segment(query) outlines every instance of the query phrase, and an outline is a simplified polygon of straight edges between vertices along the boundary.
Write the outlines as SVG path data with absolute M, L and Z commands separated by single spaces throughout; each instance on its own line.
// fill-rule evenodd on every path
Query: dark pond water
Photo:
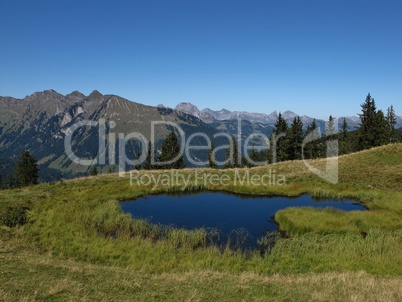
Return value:
M 280 197 L 243 196 L 223 193 L 201 192 L 202 193 L 179 195 L 152 195 L 121 203 L 123 211 L 130 214 L 135 218 L 146 218 L 152 223 L 176 226 L 191 229 L 204 227 L 209 228 L 217 228 L 220 232 L 220 243 L 226 242 L 233 230 L 244 229 L 248 231 L 247 241 L 249 246 L 256 246 L 258 239 L 265 235 L 267 231 L 277 231 L 277 226 L 273 218 L 277 211 L 289 207 L 308 207 L 323 208 L 330 207 L 346 211 L 365 210 L 365 208 L 357 202 L 345 199 L 335 199 L 316 200 L 307 194 L 296 198 Z

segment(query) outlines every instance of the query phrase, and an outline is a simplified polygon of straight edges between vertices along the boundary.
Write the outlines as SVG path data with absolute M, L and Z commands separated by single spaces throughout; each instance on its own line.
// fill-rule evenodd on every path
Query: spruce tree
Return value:
M 378 110 L 375 117 L 374 122 L 373 128 L 372 133 L 373 131 L 374 142 L 372 146 L 380 146 L 389 143 L 390 136 L 389 125 L 385 116 L 382 110 Z
M 365 149 L 370 148 L 376 145 L 375 140 L 374 130 L 377 111 L 376 110 L 375 100 L 371 97 L 370 93 L 366 96 L 365 103 L 361 104 L 362 112 L 363 113 L 359 114 L 361 121 L 360 125 L 358 129 L 359 135 L 358 144 L 358 148 L 361 150 Z
M 37 184 L 38 175 L 38 171 L 39 171 L 36 159 L 27 151 L 23 151 L 18 160 L 15 166 L 14 171 L 15 178 L 17 186 L 27 186 Z
M 332 141 L 337 135 L 337 131 L 336 129 L 337 125 L 335 119 L 330 114 L 328 121 L 326 125 L 326 131 L 325 140 L 328 141 Z M 327 157 L 337 155 L 339 154 L 338 145 L 336 148 L 334 144 L 329 144 L 327 141 L 326 147 L 327 146 L 326 150 L 322 149 L 324 155 L 325 153 Z M 329 145 L 329 150 L 328 148 Z
M 241 165 L 241 163 L 239 161 L 239 156 L 238 147 L 235 139 L 232 135 L 230 146 L 226 149 L 226 153 L 225 160 L 226 162 L 223 168 L 233 168 L 240 167 Z
M 144 163 L 143 168 L 147 170 L 151 170 L 152 168 L 152 161 L 151 163 L 152 155 L 152 146 L 150 141 L 148 142 L 147 151 L 147 155 Z
M 386 117 L 389 134 L 389 142 L 391 143 L 395 143 L 397 140 L 397 136 L 395 127 L 397 123 L 395 112 L 392 105 L 387 109 L 387 117 Z
M 304 147 L 303 154 L 304 154 L 304 158 L 309 159 L 316 158 L 320 156 L 320 140 L 318 136 L 317 138 L 307 143 Z M 317 128 L 316 120 L 314 119 L 312 123 L 307 127 L 306 132 L 304 136 L 305 138 L 309 135 L 314 132 L 316 132 Z
M 214 147 L 214 143 L 212 138 L 211 140 L 211 145 L 210 149 L 208 153 L 208 158 L 209 168 L 217 169 L 216 158 L 215 159 Z
M 180 146 L 177 138 L 174 132 L 172 130 L 170 133 L 162 144 L 161 150 L 160 161 L 163 162 L 167 162 L 175 158 L 180 152 Z M 179 159 L 172 163 L 162 165 L 161 168 L 166 169 L 181 169 L 185 167 L 184 162 L 183 156 L 182 153 Z
M 15 179 L 13 173 L 9 173 L 7 176 L 6 183 L 6 187 L 9 189 L 14 188 L 15 184 Z
M 275 131 L 274 132 L 275 136 L 271 135 L 271 152 L 275 152 L 276 150 L 276 161 L 280 162 L 288 159 L 288 153 L 287 155 L 288 145 L 288 141 L 286 137 L 286 136 L 288 132 L 288 126 L 285 119 L 282 116 L 280 112 L 277 119 L 277 120 L 274 126 L 275 127 Z M 285 134 L 285 136 L 283 136 L 278 139 L 278 136 Z M 272 144 L 276 144 L 275 146 Z
M 267 161 L 268 155 L 268 150 L 263 150 L 259 151 L 253 146 L 250 151 L 248 155 L 248 161 L 245 156 L 244 158 L 243 156 L 242 166 L 253 167 L 257 165 L 256 163 L 262 162 L 269 162 L 269 158 L 268 161 Z
M 234 166 L 235 168 L 243 166 L 241 160 L 239 160 L 239 149 L 236 141 L 234 137 L 232 137 L 233 149 L 233 156 Z
M 392 134 L 391 134 L 393 126 L 397 119 L 394 116 L 393 108 L 389 108 L 387 112 L 387 116 L 385 116 L 381 109 L 377 111 L 374 99 L 373 99 L 369 93 L 364 103 L 361 105 L 362 109 L 362 114 L 360 114 L 361 123 L 359 129 L 359 149 L 365 149 L 377 146 L 380 146 L 390 142 L 392 139 Z
M 348 125 L 345 117 L 343 120 L 343 122 L 341 127 L 340 138 L 340 154 L 346 154 L 350 152 L 349 134 Z
M 93 165 L 89 173 L 90 176 L 97 176 L 98 174 L 98 170 L 96 165 Z
M 289 160 L 292 160 L 301 159 L 302 146 L 303 138 L 303 125 L 299 116 L 295 117 L 292 123 L 290 128 L 288 129 L 287 140 L 287 145 L 288 149 L 287 154 Z
M 333 118 L 331 114 L 329 117 L 328 123 L 326 125 L 326 136 L 329 138 L 335 134 L 335 123 Z
M 312 158 L 317 158 L 321 156 L 322 155 L 322 151 L 323 145 L 322 140 L 317 137 L 317 139 L 311 142 L 312 144 Z M 319 128 L 318 127 L 316 123 L 316 120 L 314 119 L 311 125 L 311 131 L 315 131 Z M 319 131 L 318 133 L 320 133 Z
M 248 156 L 251 161 L 247 161 L 247 166 L 251 167 L 255 165 L 255 164 L 253 163 L 258 161 L 258 156 L 257 152 L 254 147 L 255 146 L 253 146 Z

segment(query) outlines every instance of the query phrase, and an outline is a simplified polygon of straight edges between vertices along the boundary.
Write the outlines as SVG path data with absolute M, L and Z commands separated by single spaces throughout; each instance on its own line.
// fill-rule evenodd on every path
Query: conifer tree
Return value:
M 381 109 L 377 111 L 374 99 L 368 94 L 364 103 L 361 105 L 362 109 L 362 114 L 360 114 L 361 123 L 359 129 L 358 128 L 359 134 L 359 149 L 365 149 L 377 146 L 380 146 L 390 142 L 392 139 L 392 135 L 391 131 L 396 120 L 396 118 L 394 122 L 394 117 L 393 108 L 389 108 L 386 118 L 384 114 Z
M 147 155 L 144 163 L 143 168 L 147 170 L 151 170 L 152 168 L 152 146 L 150 141 L 149 140 L 147 147 Z
M 170 133 L 162 144 L 161 149 L 160 161 L 163 162 L 167 162 L 173 160 L 175 157 L 179 155 L 180 151 L 180 146 L 177 138 L 174 132 L 172 130 Z M 184 168 L 184 161 L 182 153 L 179 158 L 179 159 L 172 163 L 164 164 L 160 168 L 167 169 L 180 169 Z
M 249 154 L 249 156 L 248 154 L 250 160 L 248 161 L 247 162 L 247 166 L 250 167 L 254 166 L 255 164 L 255 162 L 259 161 L 259 155 L 256 150 L 254 146 L 253 146 Z
M 346 154 L 350 152 L 349 132 L 347 122 L 345 117 L 343 120 L 343 122 L 341 127 L 340 138 L 340 154 Z
M 238 147 L 235 139 L 232 135 L 231 143 L 229 147 L 228 147 L 226 151 L 225 162 L 224 168 L 233 168 L 240 167 L 241 165 L 241 163 L 239 161 L 239 156 Z
M 25 186 L 37 184 L 38 174 L 39 171 L 36 159 L 27 151 L 23 151 L 18 160 L 15 166 L 14 171 L 15 178 L 17 186 Z
M 304 147 L 303 154 L 304 152 L 304 158 L 309 159 L 316 158 L 320 156 L 321 152 L 320 153 L 321 145 L 321 139 L 317 135 L 316 139 L 313 140 L 307 143 Z M 307 127 L 306 132 L 304 136 L 305 138 L 312 133 L 316 132 L 317 128 L 318 130 L 317 124 L 315 118 L 312 123 Z
M 397 136 L 395 127 L 397 123 L 395 112 L 392 105 L 387 109 L 387 114 L 386 118 L 388 126 L 389 134 L 389 142 L 391 143 L 395 143 L 397 140 Z
M 375 117 L 373 130 L 371 131 L 373 132 L 374 142 L 372 146 L 380 146 L 389 143 L 390 137 L 390 132 L 389 125 L 384 114 L 382 110 L 378 110 Z
M 303 125 L 299 116 L 295 117 L 292 123 L 290 128 L 288 129 L 287 140 L 287 145 L 288 149 L 287 154 L 289 160 L 292 160 L 301 159 L 302 146 L 303 138 Z
M 98 174 L 98 170 L 96 165 L 93 165 L 89 173 L 90 176 L 97 176 Z
M 243 166 L 241 160 L 239 160 L 239 154 L 240 154 L 239 150 L 238 145 L 234 137 L 232 137 L 233 149 L 234 152 L 233 153 L 234 166 L 235 168 Z
M 14 175 L 13 173 L 9 173 L 7 176 L 6 183 L 6 187 L 9 189 L 14 188 L 15 184 L 15 180 Z
M 374 130 L 377 111 L 376 110 L 375 100 L 371 97 L 370 93 L 366 96 L 365 103 L 361 104 L 362 112 L 363 113 L 359 114 L 361 121 L 359 129 L 358 128 L 359 133 L 358 146 L 360 150 L 370 148 L 376 145 L 375 140 Z
M 329 117 L 328 123 L 326 125 L 326 136 L 329 138 L 335 134 L 335 123 L 333 118 L 331 114 Z
M 210 149 L 208 153 L 208 158 L 209 168 L 217 169 L 217 165 L 214 150 L 214 143 L 212 138 L 211 141 L 211 145 Z
M 324 155 L 325 153 L 327 157 L 337 155 L 339 154 L 339 148 L 338 150 L 339 145 L 329 144 L 328 140 L 329 141 L 330 141 L 334 140 L 337 135 L 337 125 L 337 121 L 330 115 L 327 123 L 326 124 L 326 130 L 325 139 L 327 142 L 326 147 L 327 145 L 326 151 L 324 148 L 322 151 Z
M 274 126 L 275 128 L 274 135 L 271 135 L 271 144 L 270 153 L 274 152 L 277 154 L 273 154 L 273 157 L 276 157 L 276 161 L 280 162 L 288 159 L 288 153 L 287 155 L 288 147 L 288 141 L 286 137 L 286 136 L 288 132 L 288 126 L 285 119 L 282 116 L 280 112 L 277 119 L 277 120 Z M 280 137 L 278 136 L 283 135 L 285 136 Z

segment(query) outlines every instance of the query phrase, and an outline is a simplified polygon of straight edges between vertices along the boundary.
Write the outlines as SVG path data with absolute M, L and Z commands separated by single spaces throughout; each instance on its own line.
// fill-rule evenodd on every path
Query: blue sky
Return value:
M 0 95 L 9 95 L 21 98 L 36 91 L 53 89 L 65 95 L 76 89 L 88 95 L 94 88 L 105 94 L 117 94 L 131 100 L 151 105 L 162 104 L 173 107 L 180 101 L 189 101 L 201 108 L 241 110 L 266 113 L 289 110 L 326 119 L 330 113 L 335 116 L 354 115 L 360 112 L 360 105 L 369 91 L 376 100 L 377 107 L 385 110 L 392 103 L 398 115 L 402 115 L 402 1 L 285 1 L 243 1 L 205 0 L 81 1 L 67 0 L 6 1 L 0 0 Z

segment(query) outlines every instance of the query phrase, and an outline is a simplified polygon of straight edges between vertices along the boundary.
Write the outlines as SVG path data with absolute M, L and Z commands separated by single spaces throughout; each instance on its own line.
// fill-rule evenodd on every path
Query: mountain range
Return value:
M 192 115 L 197 117 L 208 124 L 213 124 L 219 121 L 230 120 L 235 120 L 239 119 L 248 121 L 252 123 L 259 123 L 268 125 L 273 127 L 278 117 L 278 112 L 274 110 L 271 114 L 259 113 L 252 113 L 244 111 L 231 111 L 226 109 L 214 110 L 207 108 L 200 110 L 194 105 L 188 102 L 180 102 L 175 108 L 175 109 Z M 346 117 L 339 117 L 338 120 L 339 128 L 345 118 L 346 120 L 350 131 L 357 129 L 360 123 L 360 118 L 357 116 L 348 116 Z M 326 121 L 304 115 L 300 116 L 304 129 L 313 122 L 314 119 L 323 133 L 325 130 L 325 125 Z M 293 120 L 298 114 L 288 110 L 281 113 L 283 118 L 284 118 L 290 126 Z M 396 128 L 402 127 L 402 116 L 397 116 L 397 123 Z
M 209 137 L 221 133 L 237 136 L 239 126 L 238 119 L 241 119 L 241 137 L 243 141 L 252 133 L 262 133 L 268 137 L 272 131 L 278 115 L 276 111 L 269 114 L 232 111 L 225 109 L 217 111 L 206 109 L 200 110 L 190 103 L 180 103 L 173 109 L 162 106 L 149 106 L 130 101 L 117 95 L 103 95 L 96 90 L 87 96 L 77 91 L 64 95 L 52 90 L 45 90 L 19 99 L 11 97 L 0 97 L 0 165 L 3 178 L 10 172 L 18 156 L 25 150 L 32 152 L 37 159 L 40 166 L 40 180 L 45 181 L 86 174 L 90 167 L 74 163 L 66 154 L 64 144 L 65 138 L 74 124 L 85 120 L 98 121 L 102 118 L 105 122 L 105 153 L 103 154 L 106 164 L 99 168 L 103 172 L 116 168 L 113 163 L 123 151 L 131 160 L 139 156 L 140 142 L 130 139 L 122 152 L 118 143 L 118 138 L 134 132 L 142 134 L 148 141 L 151 137 L 152 121 L 161 123 L 154 127 L 156 150 L 172 128 L 167 122 L 177 124 L 184 132 L 187 138 L 193 134 L 201 132 Z M 72 151 L 81 158 L 92 159 L 101 157 L 99 143 L 100 138 L 97 127 L 79 127 L 72 137 Z M 208 152 L 192 151 L 193 158 L 199 161 L 205 160 Z M 346 117 L 351 130 L 358 126 L 359 117 Z M 286 111 L 281 115 L 290 123 L 296 115 L 294 112 Z M 305 128 L 313 121 L 313 117 L 301 116 Z M 214 142 L 216 146 L 223 144 L 227 145 L 227 138 L 218 137 Z M 204 145 L 203 138 L 197 137 L 192 145 Z M 315 119 L 323 132 L 326 123 L 322 120 Z M 250 143 L 257 145 L 262 142 L 255 138 Z M 402 118 L 398 116 L 398 127 L 402 127 Z M 111 149 L 116 150 L 116 154 L 111 157 Z M 224 150 L 217 156 L 224 157 Z
M 64 139 L 72 126 L 79 121 L 104 119 L 107 127 L 105 133 L 106 151 L 112 143 L 116 151 L 115 162 L 117 158 L 119 145 L 117 141 L 119 133 L 126 135 L 134 132 L 142 134 L 149 140 L 151 136 L 152 122 L 171 122 L 179 125 L 187 135 L 200 131 L 210 136 L 216 133 L 215 129 L 193 116 L 173 109 L 148 106 L 130 101 L 115 95 L 103 95 L 95 90 L 88 97 L 76 91 L 66 95 L 62 95 L 52 90 L 41 91 L 21 99 L 9 97 L 0 97 L 0 160 L 3 176 L 11 170 L 11 166 L 23 150 L 30 150 L 39 161 L 41 173 L 41 180 L 46 180 L 84 173 L 88 172 L 88 167 L 73 163 L 71 159 L 65 154 Z M 92 159 L 99 156 L 99 136 L 97 127 L 80 127 L 72 137 L 72 151 L 81 158 Z M 160 144 L 162 139 L 168 134 L 171 129 L 168 125 L 162 124 L 154 127 L 156 144 Z M 138 155 L 139 143 L 131 139 L 124 150 L 128 158 L 135 159 Z M 105 162 L 113 162 L 107 153 Z M 115 140 L 111 141 L 109 133 L 114 133 Z M 107 126 L 110 121 L 114 122 L 114 127 Z M 108 169 L 111 165 L 105 165 L 103 169 Z

